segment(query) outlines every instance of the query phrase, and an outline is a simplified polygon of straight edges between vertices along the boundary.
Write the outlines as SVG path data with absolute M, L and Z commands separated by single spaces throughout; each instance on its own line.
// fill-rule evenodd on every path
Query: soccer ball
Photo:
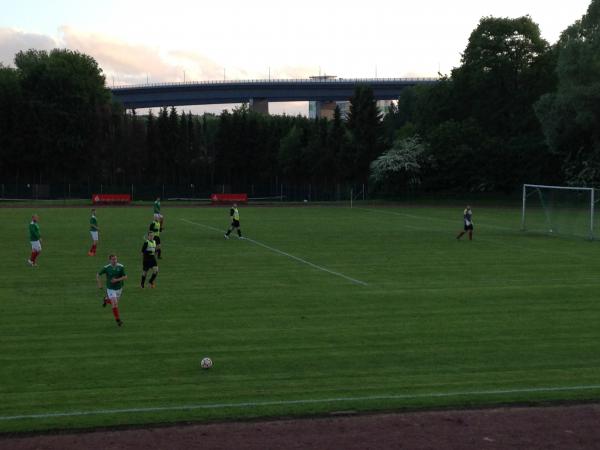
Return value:
M 212 368 L 213 364 L 212 360 L 208 357 L 204 357 L 201 361 L 201 363 L 200 364 L 202 369 L 208 369 Z

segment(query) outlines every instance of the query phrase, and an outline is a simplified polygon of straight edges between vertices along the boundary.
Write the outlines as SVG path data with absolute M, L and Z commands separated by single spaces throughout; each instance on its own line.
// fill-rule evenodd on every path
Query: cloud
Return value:
M 132 44 L 101 34 L 81 32 L 71 27 L 64 26 L 60 28 L 61 40 L 67 48 L 78 50 L 95 58 L 103 69 L 109 81 L 114 78 L 116 84 L 144 83 L 148 80 L 154 82 L 188 81 L 210 81 L 208 80 L 266 78 L 269 74 L 263 73 L 258 73 L 238 67 L 228 67 L 224 70 L 224 64 L 197 52 L 186 50 L 165 50 L 148 46 Z M 281 68 L 273 67 L 273 78 L 305 78 L 310 72 L 309 68 L 286 66 Z
M 178 50 L 165 50 L 145 45 L 129 43 L 104 34 L 84 32 L 68 26 L 59 27 L 57 37 L 24 32 L 8 28 L 0 28 L 0 63 L 13 66 L 14 56 L 18 51 L 31 49 L 48 50 L 55 48 L 65 48 L 78 51 L 94 58 L 102 69 L 108 84 L 123 85 L 159 82 L 183 81 L 184 77 L 188 81 L 222 80 L 225 76 L 228 80 L 237 79 L 264 79 L 270 75 L 263 68 L 259 71 L 227 66 L 225 74 L 223 64 L 197 52 Z M 283 66 L 272 66 L 270 70 L 272 79 L 283 79 L 306 78 L 314 72 L 313 68 L 302 66 L 285 65 Z M 307 106 L 306 102 L 272 104 L 273 113 L 306 114 Z M 219 113 L 223 106 L 192 107 Z
M 7 28 L 0 28 L 0 62 L 6 65 L 11 64 L 17 51 L 33 48 L 41 50 L 48 50 L 59 47 L 78 51 L 92 56 L 103 70 L 108 82 L 121 85 L 145 83 L 146 81 L 157 82 L 190 81 L 222 80 L 267 78 L 269 74 L 263 69 L 259 72 L 243 68 L 227 66 L 226 70 L 223 63 L 212 59 L 198 52 L 178 50 L 166 50 L 145 45 L 129 43 L 104 34 L 84 32 L 68 26 L 62 26 L 56 39 L 50 36 L 23 32 Z M 310 67 L 285 65 L 280 67 L 271 66 L 271 78 L 305 78 L 315 71 Z
M 62 42 L 66 48 L 79 51 L 94 57 L 107 77 L 113 77 L 121 84 L 139 83 L 146 82 L 147 76 L 155 82 L 161 82 L 175 79 L 179 69 L 164 60 L 159 50 L 146 46 L 127 43 L 103 34 L 81 32 L 71 27 L 64 26 L 59 29 Z
M 9 28 L 0 28 L 0 63 L 6 66 L 13 66 L 16 53 L 30 49 L 45 50 L 49 50 L 57 46 L 57 42 L 49 36 L 25 32 Z

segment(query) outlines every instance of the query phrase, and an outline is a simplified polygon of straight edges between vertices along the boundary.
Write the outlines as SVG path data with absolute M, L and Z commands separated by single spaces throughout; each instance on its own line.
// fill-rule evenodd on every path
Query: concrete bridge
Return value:
M 122 103 L 126 109 L 130 109 L 171 106 L 244 103 L 248 103 L 251 109 L 259 112 L 268 113 L 268 102 L 306 101 L 319 103 L 319 108 L 330 106 L 339 101 L 349 101 L 357 85 L 366 85 L 372 87 L 375 100 L 396 100 L 404 88 L 419 85 L 429 85 L 439 81 L 435 78 L 375 78 L 353 79 L 330 77 L 314 77 L 307 79 L 290 79 L 192 82 L 155 84 L 116 87 L 110 88 L 114 98 Z

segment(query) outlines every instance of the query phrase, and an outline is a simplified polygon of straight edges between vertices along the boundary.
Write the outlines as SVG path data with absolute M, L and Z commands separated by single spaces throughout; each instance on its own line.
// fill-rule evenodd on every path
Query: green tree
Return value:
M 471 34 L 459 67 L 453 70 L 451 78 L 442 78 L 436 85 L 415 90 L 416 100 L 407 117 L 414 116 L 414 131 L 420 133 L 428 144 L 429 152 L 439 166 L 429 174 L 430 185 L 473 190 L 513 190 L 522 182 L 546 181 L 549 157 L 542 131 L 533 109 L 534 102 L 555 83 L 553 51 L 541 37 L 539 27 L 528 16 L 515 19 L 484 17 Z
M 451 73 L 455 85 L 456 111 L 455 119 L 475 118 L 479 124 L 496 135 L 506 135 L 529 131 L 537 126 L 536 119 L 531 106 L 548 88 L 554 79 L 552 72 L 553 68 L 544 57 L 550 49 L 548 43 L 541 37 L 539 26 L 527 16 L 514 19 L 486 17 L 481 20 L 478 26 L 472 33 L 462 58 L 462 65 Z
M 355 181 L 367 181 L 370 163 L 382 152 L 381 127 L 382 115 L 377 106 L 374 97 L 372 87 L 361 85 L 356 87 L 350 102 L 350 109 L 347 122 L 347 127 L 350 133 L 351 141 L 344 151 L 347 166 L 346 177 Z
M 544 95 L 536 105 L 536 112 L 542 124 L 545 137 L 551 151 L 563 161 L 562 170 L 565 182 L 575 185 L 597 185 L 600 181 L 600 0 L 592 0 L 585 15 L 563 32 L 556 47 L 558 58 L 557 66 L 558 84 L 556 91 Z
M 410 138 L 397 140 L 394 144 L 392 148 L 385 152 L 371 163 L 371 177 L 376 184 L 381 186 L 386 190 L 393 192 L 399 192 L 402 188 L 416 186 L 422 182 L 420 178 L 422 167 L 422 161 L 425 148 L 419 137 L 415 136 Z
M 297 183 L 305 180 L 308 171 L 307 162 L 305 155 L 306 142 L 305 141 L 305 133 L 299 125 L 294 125 L 289 132 L 282 138 L 279 153 L 279 164 L 283 174 L 291 181 Z
M 22 94 L 17 71 L 15 69 L 4 67 L 0 64 L 0 175 L 6 180 L 14 178 L 18 180 L 19 174 L 23 167 L 27 165 L 26 156 L 22 151 L 22 130 L 20 126 L 20 118 L 23 101 Z
M 102 152 L 103 130 L 99 125 L 105 120 L 102 116 L 110 115 L 111 105 L 109 92 L 105 87 L 105 80 L 101 70 L 94 59 L 89 56 L 73 51 L 56 49 L 49 52 L 32 50 L 16 53 L 15 62 L 23 95 L 23 113 L 20 118 L 23 131 L 23 151 L 28 152 L 39 163 L 31 166 L 36 173 L 32 175 L 39 180 L 47 181 L 51 179 L 80 178 L 94 174 L 94 168 L 89 165 L 89 154 Z

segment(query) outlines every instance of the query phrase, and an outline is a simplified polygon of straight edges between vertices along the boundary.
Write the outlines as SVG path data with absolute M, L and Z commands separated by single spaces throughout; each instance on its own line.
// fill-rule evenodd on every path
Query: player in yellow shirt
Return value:
M 225 239 L 229 239 L 231 232 L 235 229 L 237 230 L 238 238 L 243 240 L 240 224 L 240 217 L 236 202 L 234 203 L 230 210 L 231 224 L 228 230 L 224 235 Z

